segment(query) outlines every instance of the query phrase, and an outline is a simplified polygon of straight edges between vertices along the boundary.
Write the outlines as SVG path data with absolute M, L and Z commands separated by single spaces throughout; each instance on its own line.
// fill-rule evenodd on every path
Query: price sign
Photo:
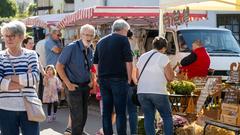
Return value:
M 204 87 L 201 91 L 201 93 L 197 102 L 197 112 L 200 112 L 208 96 L 213 94 L 219 91 L 220 91 L 219 83 L 220 85 L 221 83 L 221 77 L 208 77 L 206 83 Z
M 238 104 L 239 102 L 239 90 L 236 89 L 232 87 L 227 87 L 222 90 L 226 92 L 224 98 L 223 102 L 225 103 L 234 104 Z

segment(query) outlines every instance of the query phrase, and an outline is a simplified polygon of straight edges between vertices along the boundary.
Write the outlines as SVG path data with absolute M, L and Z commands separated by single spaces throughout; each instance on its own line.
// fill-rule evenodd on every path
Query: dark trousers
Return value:
M 67 91 L 68 101 L 70 109 L 70 114 L 72 122 L 72 135 L 82 135 L 85 124 L 87 119 L 88 109 L 88 102 L 89 92 L 90 88 L 87 86 L 83 87 L 79 87 L 74 91 Z
M 52 108 L 53 105 L 53 113 L 56 113 L 57 112 L 58 102 L 53 102 L 55 103 L 47 103 L 47 108 L 48 116 L 51 116 Z
M 18 135 L 20 134 L 20 130 L 21 128 L 22 135 L 38 135 L 40 134 L 39 127 L 39 123 L 37 122 L 30 121 L 28 120 L 26 111 L 9 111 L 0 109 L 0 135 Z
M 43 93 L 44 89 L 43 82 L 43 76 L 40 72 L 40 78 L 38 88 L 38 96 L 41 101 L 42 101 Z

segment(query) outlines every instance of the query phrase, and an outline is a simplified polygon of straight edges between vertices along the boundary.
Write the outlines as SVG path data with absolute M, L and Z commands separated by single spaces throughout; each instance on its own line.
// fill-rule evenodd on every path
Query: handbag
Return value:
M 135 104 L 137 106 L 141 106 L 141 105 L 138 99 L 137 90 L 137 85 L 132 85 L 131 88 L 132 86 L 133 95 L 132 93 L 131 99 L 134 105 Z M 147 64 L 151 58 L 155 53 L 156 53 L 158 52 L 153 52 L 147 60 L 143 67 L 143 68 L 137 80 L 139 81 L 140 78 Z
M 37 97 L 28 97 L 24 95 L 22 89 L 19 89 L 21 94 L 22 94 L 25 108 L 27 113 L 27 116 L 29 121 L 40 122 L 44 121 L 46 118 L 46 116 L 44 112 L 42 107 L 42 103 L 40 99 Z M 7 55 L 13 69 L 14 74 L 16 75 L 16 72 L 13 64 L 9 58 L 9 55 Z
M 27 113 L 28 119 L 29 121 L 42 122 L 46 119 L 46 117 L 42 107 L 42 103 L 41 100 L 35 97 L 31 97 L 23 96 L 24 105 Z M 22 91 L 21 93 L 23 94 Z

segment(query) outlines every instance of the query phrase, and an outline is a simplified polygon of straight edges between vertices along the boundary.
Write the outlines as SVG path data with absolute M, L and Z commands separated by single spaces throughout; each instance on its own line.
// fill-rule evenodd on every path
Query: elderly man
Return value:
M 114 21 L 112 28 L 112 33 L 101 39 L 97 45 L 94 57 L 94 63 L 98 70 L 98 75 L 100 83 L 100 89 L 103 102 L 103 129 L 105 135 L 111 135 L 113 134 L 111 118 L 111 115 L 113 111 L 113 105 L 115 108 L 117 120 L 116 124 L 117 126 L 117 135 L 126 135 L 126 110 L 127 96 L 129 88 L 128 82 L 129 83 L 131 82 L 132 60 L 132 56 L 129 42 L 127 36 L 128 31 L 130 28 L 129 24 L 125 21 L 121 19 Z
M 87 24 L 83 26 L 80 28 L 81 40 L 75 41 L 71 43 L 63 49 L 63 50 L 60 56 L 57 64 L 56 67 L 58 73 L 61 78 L 66 85 L 68 89 L 67 95 L 70 108 L 70 114 L 72 122 L 71 124 L 72 126 L 72 135 L 82 135 L 83 131 L 87 118 L 88 103 L 86 102 L 88 101 L 90 86 L 89 88 L 90 82 L 90 68 L 92 65 L 93 52 L 91 48 L 90 47 L 92 41 L 95 35 L 95 28 L 91 25 Z
M 60 41 L 61 34 L 60 30 L 54 27 L 52 27 L 50 31 L 50 35 L 49 36 L 46 40 L 45 45 L 45 53 L 46 61 L 46 65 L 53 65 L 55 66 L 57 62 L 59 56 L 62 50 L 63 46 Z

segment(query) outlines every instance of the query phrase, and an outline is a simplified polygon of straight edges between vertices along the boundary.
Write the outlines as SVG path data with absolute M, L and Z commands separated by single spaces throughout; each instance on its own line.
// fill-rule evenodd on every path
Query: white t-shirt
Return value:
M 166 90 L 167 81 L 164 72 L 164 67 L 169 63 L 169 59 L 166 55 L 159 52 L 155 53 L 147 64 L 142 74 L 138 83 L 138 93 L 142 93 L 161 94 L 167 94 L 167 88 Z M 143 67 L 147 60 L 153 52 L 155 52 L 158 50 L 151 50 L 151 51 L 144 53 L 142 56 L 141 55 L 137 64 L 137 68 L 139 69 L 139 76 L 141 72 Z
M 42 39 L 44 40 L 40 40 L 36 45 L 36 52 L 40 55 L 39 59 L 43 67 L 47 66 L 46 65 L 46 58 L 45 49 L 45 45 L 46 39 Z

